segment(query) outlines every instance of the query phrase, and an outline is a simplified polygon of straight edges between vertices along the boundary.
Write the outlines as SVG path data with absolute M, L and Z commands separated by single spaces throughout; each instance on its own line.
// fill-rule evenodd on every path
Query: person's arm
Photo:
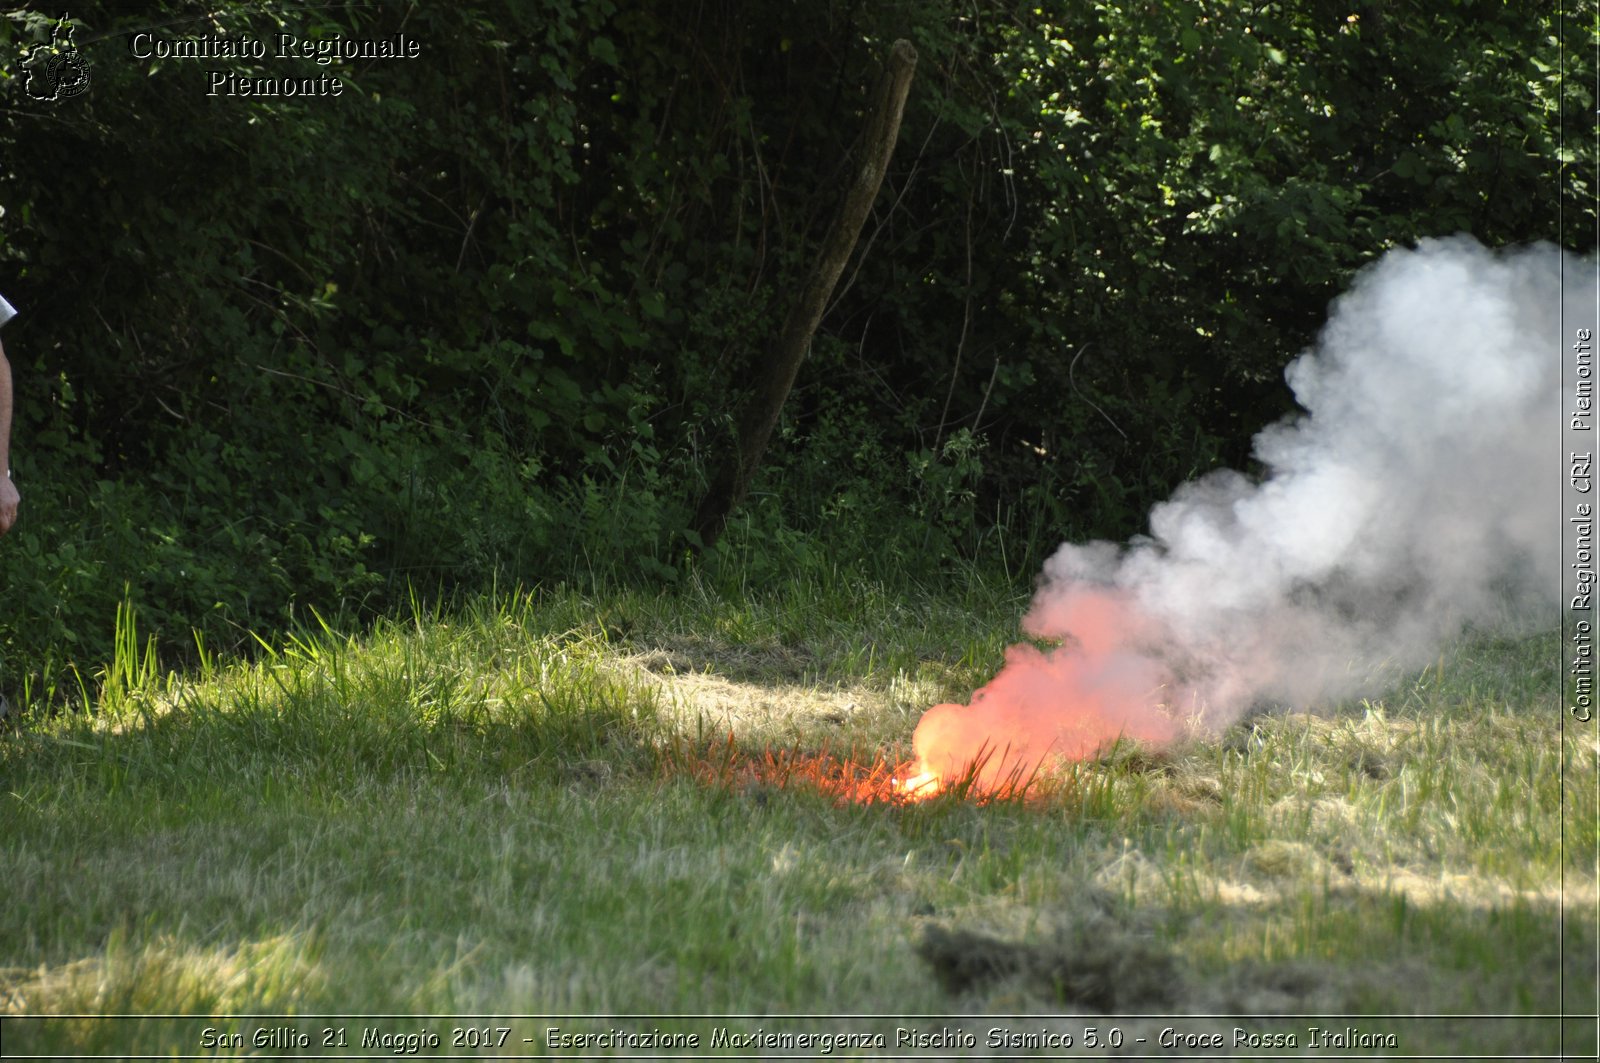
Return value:
M 3 344 L 0 344 L 0 536 L 9 531 L 15 521 L 20 497 L 10 478 L 10 457 L 9 453 L 12 415 L 12 378 L 9 363 L 5 356 Z

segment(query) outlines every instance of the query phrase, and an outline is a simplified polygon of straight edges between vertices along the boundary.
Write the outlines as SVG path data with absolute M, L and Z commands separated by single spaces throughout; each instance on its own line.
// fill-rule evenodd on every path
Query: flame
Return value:
M 1028 795 L 1039 773 L 1046 765 L 1046 757 L 1029 762 L 1002 750 L 998 757 L 987 745 L 980 745 L 970 761 L 951 760 L 952 768 L 947 773 L 936 770 L 925 761 L 916 761 L 903 773 L 892 779 L 892 791 L 903 802 L 921 802 L 944 793 L 953 793 L 984 803 L 990 800 L 1020 798 Z
M 686 775 L 707 784 L 741 788 L 804 788 L 827 794 L 839 802 L 863 805 L 910 805 L 948 794 L 980 804 L 1029 796 L 1034 774 L 1022 772 L 1015 758 L 1007 759 L 1013 769 L 1003 774 L 983 774 L 992 759 L 980 748 L 978 759 L 955 773 L 945 775 L 923 761 L 911 760 L 896 764 L 878 756 L 865 758 L 851 752 L 841 756 L 792 748 L 740 749 L 731 734 L 723 741 L 692 749 L 683 745 L 672 750 L 664 767 L 674 775 Z
M 918 762 L 916 772 L 903 778 L 897 777 L 892 782 L 893 792 L 904 800 L 911 801 L 921 801 L 936 795 L 943 789 L 942 780 L 938 774 L 927 769 Z
M 1080 631 L 1049 650 L 1030 644 L 1012 645 L 998 674 L 965 704 L 936 704 L 923 713 L 913 735 L 911 760 L 896 764 L 881 754 L 772 748 L 754 752 L 739 749 L 731 731 L 724 742 L 697 748 L 686 744 L 671 751 L 667 766 L 710 782 L 739 786 L 808 787 L 849 803 L 908 805 L 943 795 L 983 803 L 1039 796 L 1033 785 L 1044 774 L 1065 763 L 1096 757 L 1123 739 L 1160 746 L 1178 737 L 1181 722 L 1167 709 L 1172 676 L 1157 657 L 1126 644 L 1148 625 L 1125 601 L 1103 594 L 1083 593 L 1064 612 L 1028 624 L 1035 634 L 1069 621 Z
M 1164 746 L 1178 735 L 1179 723 L 1163 705 L 1170 678 L 1158 659 L 1131 646 L 1150 625 L 1126 601 L 1103 592 L 1080 592 L 1072 602 L 1047 616 L 1037 604 L 1026 625 L 1040 635 L 1070 624 L 1073 634 L 1061 644 L 1046 650 L 1027 643 L 1010 647 L 998 675 L 974 694 L 969 704 L 938 704 L 925 711 L 913 735 L 914 771 L 896 780 L 895 791 L 910 800 L 921 800 L 947 790 L 984 799 L 1025 795 L 1039 775 L 1061 763 L 1093 758 L 1123 739 Z
M 1057 640 L 1049 649 L 1027 643 L 1009 647 L 1001 670 L 965 704 L 939 703 L 924 712 L 913 734 L 911 756 L 903 762 L 879 751 L 786 748 L 742 749 L 731 730 L 723 740 L 675 742 L 667 747 L 663 769 L 713 784 L 767 792 L 767 788 L 805 788 L 857 805 L 910 805 L 941 796 L 980 803 L 1041 797 L 1036 781 L 1065 763 L 1094 758 L 1124 739 L 1161 747 L 1178 736 L 1181 722 L 1168 708 L 1175 685 L 1171 670 L 1151 646 L 1162 631 L 1126 594 L 1098 587 L 1075 587 L 1068 593 L 1036 601 L 1022 625 L 1033 638 Z
M 894 762 L 877 753 L 852 750 L 837 755 L 826 749 L 810 751 L 794 747 L 770 747 L 754 750 L 740 748 L 732 732 L 724 740 L 703 744 L 681 743 L 668 747 L 663 768 L 672 775 L 686 776 L 707 784 L 741 788 L 804 788 L 827 794 L 841 803 L 902 805 L 925 800 L 945 790 L 938 775 L 914 761 Z

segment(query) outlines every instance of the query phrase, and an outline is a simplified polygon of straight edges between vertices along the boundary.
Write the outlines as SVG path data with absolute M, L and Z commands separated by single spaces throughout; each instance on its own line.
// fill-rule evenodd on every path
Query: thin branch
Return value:
M 1076 384 L 1074 376 L 1075 365 L 1089 347 L 1087 343 L 1080 347 L 1069 366 L 1069 383 L 1077 394 L 1081 398 L 1101 415 L 1125 441 L 1129 441 L 1129 437 L 1103 409 L 1092 401 Z
M 960 368 L 971 319 L 972 261 L 971 217 L 975 190 L 969 187 L 969 195 L 964 224 L 966 267 L 964 287 L 964 300 L 963 323 L 956 350 L 955 362 L 952 368 L 950 384 L 942 411 L 933 449 L 937 452 L 942 441 L 943 433 L 948 423 L 949 410 L 958 381 Z
M 997 354 L 981 403 L 973 420 L 973 433 L 980 432 L 982 415 L 985 410 L 998 374 L 998 369 L 1000 362 L 1000 358 Z

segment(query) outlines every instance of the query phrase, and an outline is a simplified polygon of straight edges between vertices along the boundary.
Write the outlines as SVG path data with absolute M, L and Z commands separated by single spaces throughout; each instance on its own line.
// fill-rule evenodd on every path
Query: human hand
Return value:
M 0 481 L 0 536 L 8 532 L 15 522 L 20 496 L 8 473 Z

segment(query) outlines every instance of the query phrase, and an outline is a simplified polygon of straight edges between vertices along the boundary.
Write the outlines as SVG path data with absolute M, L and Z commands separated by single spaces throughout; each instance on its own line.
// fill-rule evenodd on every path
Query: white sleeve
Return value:
M 17 314 L 15 310 L 3 297 L 0 297 L 0 326 L 2 326 Z

